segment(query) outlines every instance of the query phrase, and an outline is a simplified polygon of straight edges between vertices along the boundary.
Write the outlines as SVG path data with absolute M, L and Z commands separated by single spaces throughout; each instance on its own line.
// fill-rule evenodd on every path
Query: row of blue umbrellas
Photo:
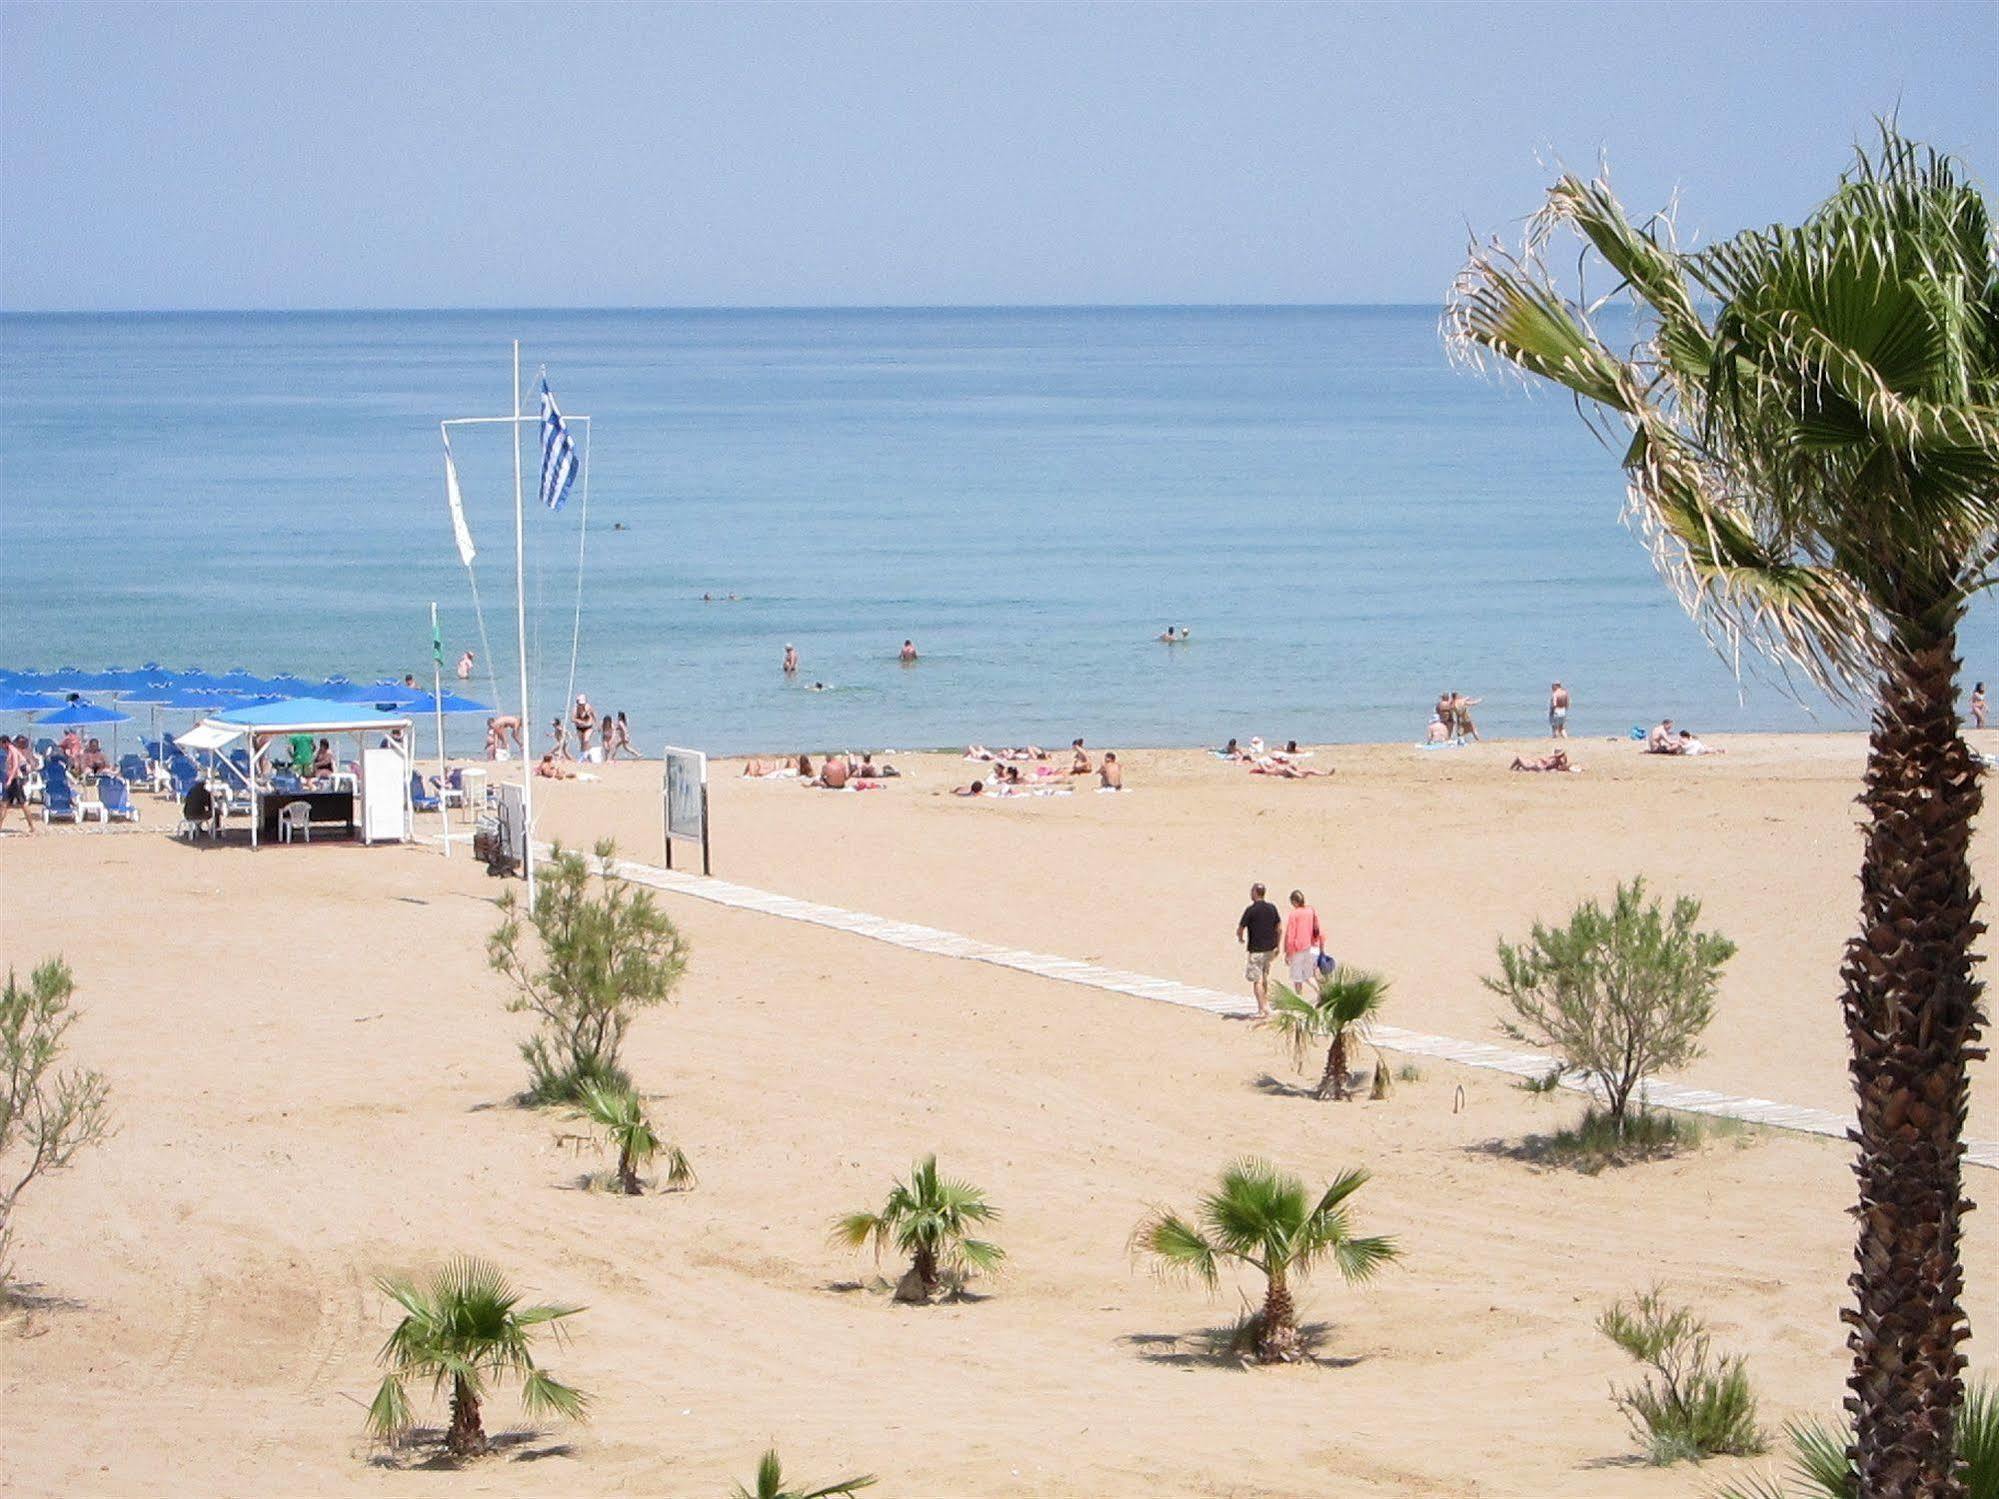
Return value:
M 263 679 L 241 670 L 217 674 L 194 669 L 174 671 L 151 663 L 138 669 L 85 672 L 72 667 L 44 673 L 0 669 L 0 711 L 33 713 L 40 724 L 80 725 L 129 722 L 132 717 L 113 707 L 82 702 L 80 694 L 110 695 L 132 704 L 184 710 L 207 710 L 309 696 L 334 701 L 370 705 L 411 715 L 493 712 L 491 707 L 448 692 L 439 697 L 394 681 L 359 684 L 337 677 L 316 684 L 288 674 Z

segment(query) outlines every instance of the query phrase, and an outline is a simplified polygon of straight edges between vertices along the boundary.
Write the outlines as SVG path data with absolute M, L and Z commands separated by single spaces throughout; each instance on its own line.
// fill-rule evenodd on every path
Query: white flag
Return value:
M 458 476 L 447 432 L 444 437 L 447 499 L 451 517 L 457 550 L 463 565 L 470 567 L 477 552 L 465 518 Z

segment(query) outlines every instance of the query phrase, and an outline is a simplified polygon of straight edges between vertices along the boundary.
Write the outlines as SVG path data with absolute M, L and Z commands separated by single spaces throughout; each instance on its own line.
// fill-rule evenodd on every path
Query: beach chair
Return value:
M 168 773 L 172 794 L 178 799 L 185 799 L 188 792 L 200 778 L 199 770 L 193 762 L 184 756 L 178 755 L 168 764 Z
M 426 790 L 422 777 L 418 772 L 412 771 L 410 778 L 410 790 L 413 809 L 419 812 L 439 811 L 441 804 L 440 798 Z
M 431 777 L 429 782 L 446 808 L 465 806 L 466 799 L 463 772 L 460 768 L 452 768 L 443 778 Z
M 101 821 L 128 821 L 136 823 L 141 820 L 139 808 L 131 802 L 128 783 L 121 776 L 101 776 L 97 784 L 99 801 L 96 806 Z
M 135 753 L 127 753 L 120 758 L 118 775 L 129 784 L 145 782 L 149 780 L 149 773 L 145 757 Z
M 66 775 L 52 772 L 46 777 L 43 792 L 43 812 L 45 825 L 59 817 L 80 824 L 82 813 L 77 796 Z
M 310 843 L 311 805 L 303 800 L 285 803 L 280 809 L 278 819 L 279 838 L 282 843 L 291 843 L 295 835 Z

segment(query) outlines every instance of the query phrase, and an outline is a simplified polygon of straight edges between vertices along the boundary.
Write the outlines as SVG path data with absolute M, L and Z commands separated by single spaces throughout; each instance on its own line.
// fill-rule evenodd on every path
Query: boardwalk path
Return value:
M 911 950 L 1019 970 L 1054 980 L 1204 1011 L 1217 1016 L 1241 1016 L 1251 1009 L 1248 997 L 1046 954 L 996 945 L 944 930 L 820 904 L 719 880 L 629 861 L 617 861 L 615 872 L 632 883 L 729 907 L 825 927 Z M 1850 1115 L 1649 1079 L 1640 1087 L 1648 1105 L 1844 1140 L 1854 1124 Z M 1370 1039 L 1382 1049 L 1530 1078 L 1546 1077 L 1555 1063 L 1545 1054 L 1427 1034 L 1379 1023 L 1371 1028 Z M 1966 1141 L 1966 1163 L 1999 1170 L 1999 1141 Z M 1577 1092 L 1590 1091 L 1582 1080 L 1565 1077 L 1562 1086 Z

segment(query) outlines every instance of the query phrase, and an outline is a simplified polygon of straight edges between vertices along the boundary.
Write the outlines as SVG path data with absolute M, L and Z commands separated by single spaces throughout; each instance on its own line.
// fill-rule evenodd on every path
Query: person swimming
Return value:
M 919 658 L 919 654 L 911 639 L 905 639 L 900 649 L 899 660 L 904 664 L 915 663 Z

